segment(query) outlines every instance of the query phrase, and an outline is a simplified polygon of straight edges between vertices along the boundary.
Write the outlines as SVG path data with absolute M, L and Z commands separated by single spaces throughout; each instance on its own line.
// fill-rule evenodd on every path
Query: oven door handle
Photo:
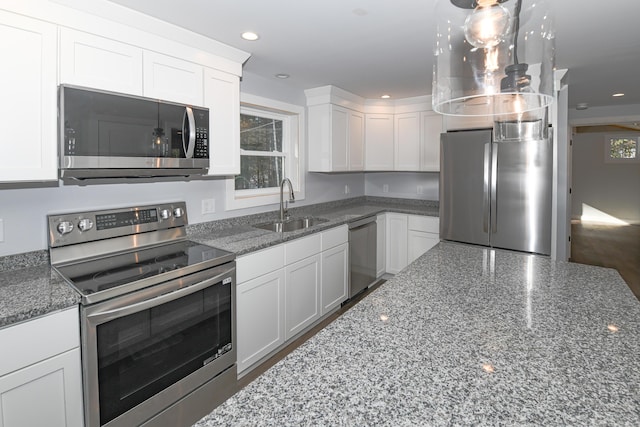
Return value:
M 226 284 L 226 278 L 230 278 L 229 282 L 233 287 L 235 282 L 231 273 L 235 270 L 235 268 L 231 271 L 227 270 L 220 274 L 188 286 L 182 288 L 179 283 L 164 290 L 165 292 L 155 297 L 137 303 L 124 305 L 110 310 L 100 311 L 87 315 L 87 318 L 90 318 L 92 323 L 99 324 L 122 317 L 172 301 L 206 288 L 218 282 L 222 282 Z

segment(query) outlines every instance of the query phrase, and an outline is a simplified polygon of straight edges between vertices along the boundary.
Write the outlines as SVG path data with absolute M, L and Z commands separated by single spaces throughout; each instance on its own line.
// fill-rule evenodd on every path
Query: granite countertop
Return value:
M 273 220 L 279 215 L 277 211 L 191 225 L 187 227 L 190 239 L 239 254 L 250 252 L 342 224 L 361 216 L 392 210 L 398 212 L 438 216 L 438 203 L 429 201 L 371 197 L 359 197 L 352 199 L 306 206 L 289 210 L 293 216 L 321 216 L 329 221 L 305 230 L 288 233 L 276 233 L 251 227 L 251 224 Z M 38 251 L 30 253 L 14 255 L 0 258 L 0 328 L 79 304 L 80 297 L 73 288 L 62 279 L 49 265 L 48 251 Z
M 12 270 L 0 271 L 0 328 L 6 326 L 30 319 L 79 304 L 80 300 L 79 294 L 47 264 L 27 267 Z
M 212 412 L 195 426 L 316 426 L 521 425 L 640 425 L 640 304 L 615 270 L 550 260 L 540 256 L 441 242 Z
M 308 228 L 290 232 L 279 233 L 256 228 L 251 225 L 277 220 L 278 212 L 274 211 L 266 213 L 194 225 L 188 228 L 189 238 L 200 243 L 209 245 L 241 255 L 275 245 L 357 220 L 361 218 L 387 212 L 392 212 L 431 216 L 439 216 L 438 202 L 419 200 L 363 197 L 350 202 L 344 203 L 339 202 L 308 206 L 289 210 L 291 217 L 304 217 L 311 216 L 328 220 Z

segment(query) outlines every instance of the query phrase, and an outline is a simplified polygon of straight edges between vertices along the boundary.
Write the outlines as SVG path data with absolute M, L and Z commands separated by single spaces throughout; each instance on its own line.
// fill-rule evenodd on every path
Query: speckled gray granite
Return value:
M 547 426 L 568 425 L 639 426 L 640 418 L 640 304 L 615 270 L 554 261 L 544 257 L 442 242 L 382 286 L 196 424 L 200 427 L 225 426 L 425 426 L 464 425 Z
M 47 264 L 42 265 L 0 272 L 0 327 L 6 326 L 23 321 L 61 309 L 67 308 L 78 304 L 80 300 L 79 295 Z
M 390 210 L 409 213 L 438 216 L 438 203 L 433 201 L 369 197 L 360 197 L 290 209 L 292 216 L 320 216 L 330 220 L 320 225 L 304 230 L 288 233 L 275 233 L 255 228 L 250 225 L 272 220 L 277 218 L 278 212 L 274 211 L 261 214 L 239 217 L 188 226 L 189 238 L 206 244 L 240 254 L 266 247 L 342 224 L 352 220 L 357 216 L 373 214 Z M 29 253 L 0 257 L 0 327 L 6 326 L 60 309 L 67 308 L 79 303 L 79 297 L 73 289 L 50 268 L 48 251 L 37 251 Z
M 371 197 L 360 197 L 346 200 L 306 206 L 289 210 L 291 217 L 306 217 L 311 216 L 326 219 L 327 221 L 306 229 L 289 232 L 278 233 L 253 227 L 253 225 L 271 221 L 278 219 L 278 212 L 274 211 L 258 214 L 238 217 L 188 226 L 188 234 L 190 239 L 241 255 L 275 245 L 310 234 L 354 221 L 360 218 L 386 212 L 393 212 L 432 216 L 439 216 L 438 202 L 423 200 L 400 199 Z

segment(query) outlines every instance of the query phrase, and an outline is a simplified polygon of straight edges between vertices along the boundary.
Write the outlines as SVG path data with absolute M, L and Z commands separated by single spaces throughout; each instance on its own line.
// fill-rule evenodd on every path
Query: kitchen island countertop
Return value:
M 196 427 L 227 426 L 328 426 L 503 425 L 640 425 L 640 304 L 615 270 L 550 260 L 545 257 L 442 242 L 376 290 L 197 423 Z

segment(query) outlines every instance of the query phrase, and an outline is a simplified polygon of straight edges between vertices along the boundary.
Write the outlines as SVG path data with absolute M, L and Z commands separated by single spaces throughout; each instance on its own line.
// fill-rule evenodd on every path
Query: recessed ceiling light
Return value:
M 290 77 L 290 75 L 285 73 L 277 73 L 279 74 L 275 74 L 275 78 L 276 77 L 280 79 L 286 79 Z
M 615 93 L 611 96 L 616 97 L 621 97 L 625 95 L 624 93 Z
M 576 109 L 579 110 L 584 110 L 588 109 L 588 104 L 586 103 L 579 103 L 576 105 Z
M 245 40 L 250 41 L 254 41 L 259 39 L 259 35 L 253 32 L 245 32 L 241 34 L 241 37 Z
M 385 94 L 380 97 L 383 99 L 387 99 L 391 98 L 391 96 L 387 94 Z

